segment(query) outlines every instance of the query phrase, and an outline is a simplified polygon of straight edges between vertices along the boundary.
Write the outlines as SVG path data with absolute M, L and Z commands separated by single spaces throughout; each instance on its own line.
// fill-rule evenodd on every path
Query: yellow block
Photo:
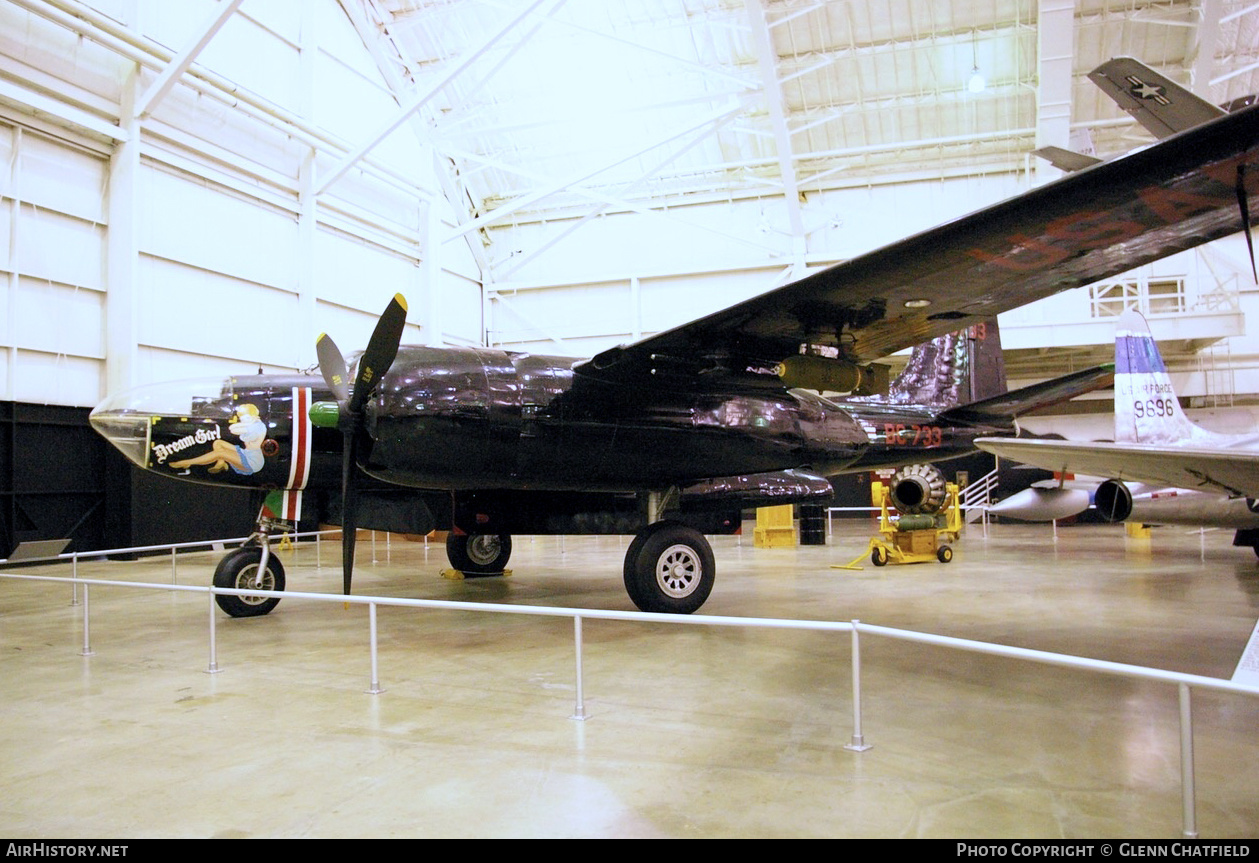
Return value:
M 1127 537 L 1147 539 L 1151 537 L 1151 529 L 1147 526 L 1138 522 L 1125 522 L 1125 529 Z
M 787 504 L 778 506 L 757 508 L 756 525 L 754 529 L 754 547 L 763 548 L 788 547 L 796 544 L 795 530 L 793 516 L 793 505 Z
M 883 500 L 885 485 L 880 481 L 875 480 L 871 482 L 871 495 L 872 507 L 879 508 L 883 505 Z

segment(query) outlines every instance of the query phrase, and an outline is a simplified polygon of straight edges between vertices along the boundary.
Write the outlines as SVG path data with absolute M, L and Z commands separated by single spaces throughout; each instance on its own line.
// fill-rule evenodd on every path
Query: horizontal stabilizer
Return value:
M 974 424 L 1010 424 L 1016 418 L 1041 408 L 1067 401 L 1077 396 L 1113 383 L 1115 366 L 1108 363 L 1015 390 L 1004 394 L 946 410 L 939 417 L 940 422 L 959 425 Z
M 1074 172 L 1100 163 L 1102 160 L 1088 155 L 1063 148 L 1054 146 L 1047 146 L 1031 151 L 1036 155 L 1050 162 L 1055 167 L 1066 172 Z
M 1132 58 L 1120 57 L 1109 60 L 1090 72 L 1088 77 L 1123 109 L 1158 139 L 1162 139 L 1223 116 L 1226 112 Z

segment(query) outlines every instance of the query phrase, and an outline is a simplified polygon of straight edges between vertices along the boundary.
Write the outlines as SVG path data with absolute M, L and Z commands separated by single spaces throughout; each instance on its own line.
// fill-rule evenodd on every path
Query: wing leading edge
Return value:
M 710 315 L 631 344 L 606 351 L 574 368 L 579 375 L 612 382 L 644 383 L 664 375 L 695 378 L 706 373 L 739 373 L 800 353 L 803 346 L 826 347 L 853 363 L 865 363 L 1060 291 L 1085 285 L 1239 231 L 1251 221 L 1245 201 L 1259 190 L 1259 106 L 1252 106 L 1166 139 L 1127 156 L 1093 166 L 974 213 L 910 237 Z

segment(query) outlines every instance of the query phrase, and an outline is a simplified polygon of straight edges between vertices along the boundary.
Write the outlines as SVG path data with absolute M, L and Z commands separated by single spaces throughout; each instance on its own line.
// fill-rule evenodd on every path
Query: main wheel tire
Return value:
M 512 544 L 510 534 L 456 534 L 452 533 L 448 536 L 446 547 L 448 558 L 453 568 L 465 573 L 476 574 L 498 574 L 504 571 L 512 553 Z
M 874 566 L 879 567 L 885 566 L 888 561 L 888 554 L 885 548 L 876 545 L 872 550 L 871 555 L 871 560 Z
M 950 546 L 945 545 L 938 547 L 937 556 L 940 563 L 949 563 L 953 558 L 953 551 Z
M 265 590 L 284 591 L 286 582 L 283 566 L 274 554 L 270 555 L 261 584 L 257 583 L 258 566 L 261 559 L 261 548 L 257 546 L 246 546 L 229 553 L 220 560 L 213 577 L 214 587 L 245 590 L 259 587 Z M 277 597 L 262 595 L 254 596 L 216 595 L 216 602 L 225 613 L 232 617 L 249 617 L 266 615 L 274 609 L 281 600 Z
M 650 612 L 688 614 L 700 608 L 709 596 L 715 580 L 715 562 L 710 545 L 700 532 L 679 523 L 666 521 L 653 524 L 638 534 L 627 551 L 624 566 L 624 582 L 630 598 L 640 610 Z

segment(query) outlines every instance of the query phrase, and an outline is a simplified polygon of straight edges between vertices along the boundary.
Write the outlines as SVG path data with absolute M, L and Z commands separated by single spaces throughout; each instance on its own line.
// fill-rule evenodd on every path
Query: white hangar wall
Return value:
M 178 84 L 135 123 L 118 104 L 142 100 L 163 66 L 159 46 L 184 44 L 215 8 L 212 2 L 165 3 L 158 0 L 100 0 L 93 7 L 118 22 L 121 38 L 88 20 L 86 38 L 55 21 L 0 3 L 0 65 L 9 81 L 0 113 L 0 399 L 88 406 L 113 387 L 181 377 L 309 368 L 314 362 L 314 338 L 325 330 L 347 351 L 361 348 L 390 296 L 401 291 L 410 302 L 408 341 L 481 343 L 481 274 L 466 244 L 429 242 L 452 219 L 435 173 L 435 160 L 405 125 L 319 195 L 316 187 L 336 169 L 344 153 L 396 114 L 399 106 L 338 3 L 289 0 L 247 5 L 235 13 L 197 59 L 224 80 L 248 89 L 266 110 L 249 109 L 214 86 Z
M 848 189 L 810 195 L 804 206 L 804 221 L 810 233 L 803 248 L 795 247 L 777 199 L 725 200 L 644 213 L 608 214 L 583 222 L 581 215 L 491 230 L 497 262 L 485 277 L 489 306 L 487 327 L 492 344 L 554 352 L 560 349 L 586 356 L 638 336 L 670 327 L 795 280 L 813 271 L 933 226 L 953 216 L 1020 191 L 1018 177 L 974 176 L 952 180 Z

